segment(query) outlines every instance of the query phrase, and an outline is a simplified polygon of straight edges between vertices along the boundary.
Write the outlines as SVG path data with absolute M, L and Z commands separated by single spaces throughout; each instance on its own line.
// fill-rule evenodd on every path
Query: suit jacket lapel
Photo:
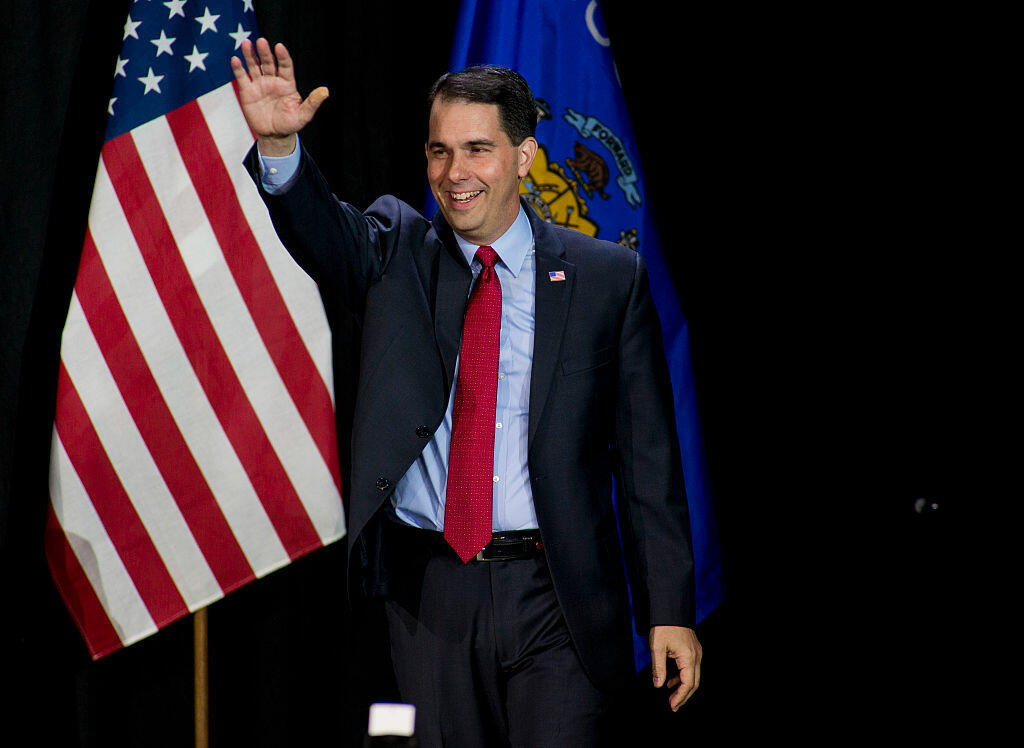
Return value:
M 536 216 L 532 208 L 527 208 L 534 233 L 536 261 L 535 336 L 531 380 L 528 443 L 529 449 L 546 405 L 559 355 L 575 278 L 575 266 L 564 259 L 565 248 L 545 221 Z M 564 274 L 564 280 L 551 280 L 551 274 L 560 271 Z
M 433 221 L 434 228 L 442 246 L 439 251 L 438 277 L 434 307 L 435 334 L 446 372 L 446 387 L 451 387 L 456 361 L 458 357 L 463 323 L 473 274 L 456 244 L 453 233 L 438 211 Z

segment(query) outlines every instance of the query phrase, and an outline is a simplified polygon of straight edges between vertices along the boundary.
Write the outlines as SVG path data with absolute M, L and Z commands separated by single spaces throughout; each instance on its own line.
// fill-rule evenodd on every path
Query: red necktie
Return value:
M 501 316 L 501 285 L 493 266 L 498 256 L 490 246 L 481 246 L 475 255 L 483 267 L 470 297 L 464 326 L 453 410 L 453 427 L 450 447 L 443 536 L 464 562 L 468 562 L 490 541 L 492 525 L 494 433 Z

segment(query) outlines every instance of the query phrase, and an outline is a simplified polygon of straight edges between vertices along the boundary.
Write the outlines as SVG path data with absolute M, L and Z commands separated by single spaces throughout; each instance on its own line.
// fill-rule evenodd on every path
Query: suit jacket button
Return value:
M 383 491 L 387 489 L 390 485 L 390 481 L 383 477 L 379 477 L 376 482 L 376 486 L 379 490 Z
M 421 438 L 428 438 L 431 434 L 430 429 L 425 426 L 420 426 L 416 428 L 416 435 Z

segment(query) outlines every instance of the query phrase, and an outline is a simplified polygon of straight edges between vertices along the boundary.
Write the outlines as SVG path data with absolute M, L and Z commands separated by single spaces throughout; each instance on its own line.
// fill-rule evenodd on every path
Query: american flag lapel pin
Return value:
M 565 281 L 565 275 L 564 271 L 550 271 L 549 274 L 549 280 L 552 282 L 561 281 Z

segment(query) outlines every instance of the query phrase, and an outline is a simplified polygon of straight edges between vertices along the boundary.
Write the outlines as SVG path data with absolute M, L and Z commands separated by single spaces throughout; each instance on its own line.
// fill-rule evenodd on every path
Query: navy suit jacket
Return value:
M 595 684 L 609 691 L 628 682 L 633 666 L 626 572 L 628 568 L 637 630 L 645 634 L 651 624 L 694 625 L 693 566 L 689 525 L 669 379 L 659 325 L 641 256 L 629 249 L 544 222 L 528 207 L 536 249 L 536 319 L 528 436 L 528 467 L 539 526 L 556 595 L 582 663 Z M 350 592 L 387 594 L 388 551 L 381 508 L 445 416 L 473 275 L 440 211 L 431 222 L 394 196 L 381 197 L 364 213 L 336 199 L 310 157 L 304 152 L 296 181 L 286 193 L 275 197 L 262 191 L 260 158 L 253 148 L 247 163 L 285 247 L 318 284 L 334 337 L 336 403 L 348 525 Z M 619 490 L 619 524 L 612 499 L 613 473 Z M 565 282 L 550 282 L 550 271 L 564 271 Z

